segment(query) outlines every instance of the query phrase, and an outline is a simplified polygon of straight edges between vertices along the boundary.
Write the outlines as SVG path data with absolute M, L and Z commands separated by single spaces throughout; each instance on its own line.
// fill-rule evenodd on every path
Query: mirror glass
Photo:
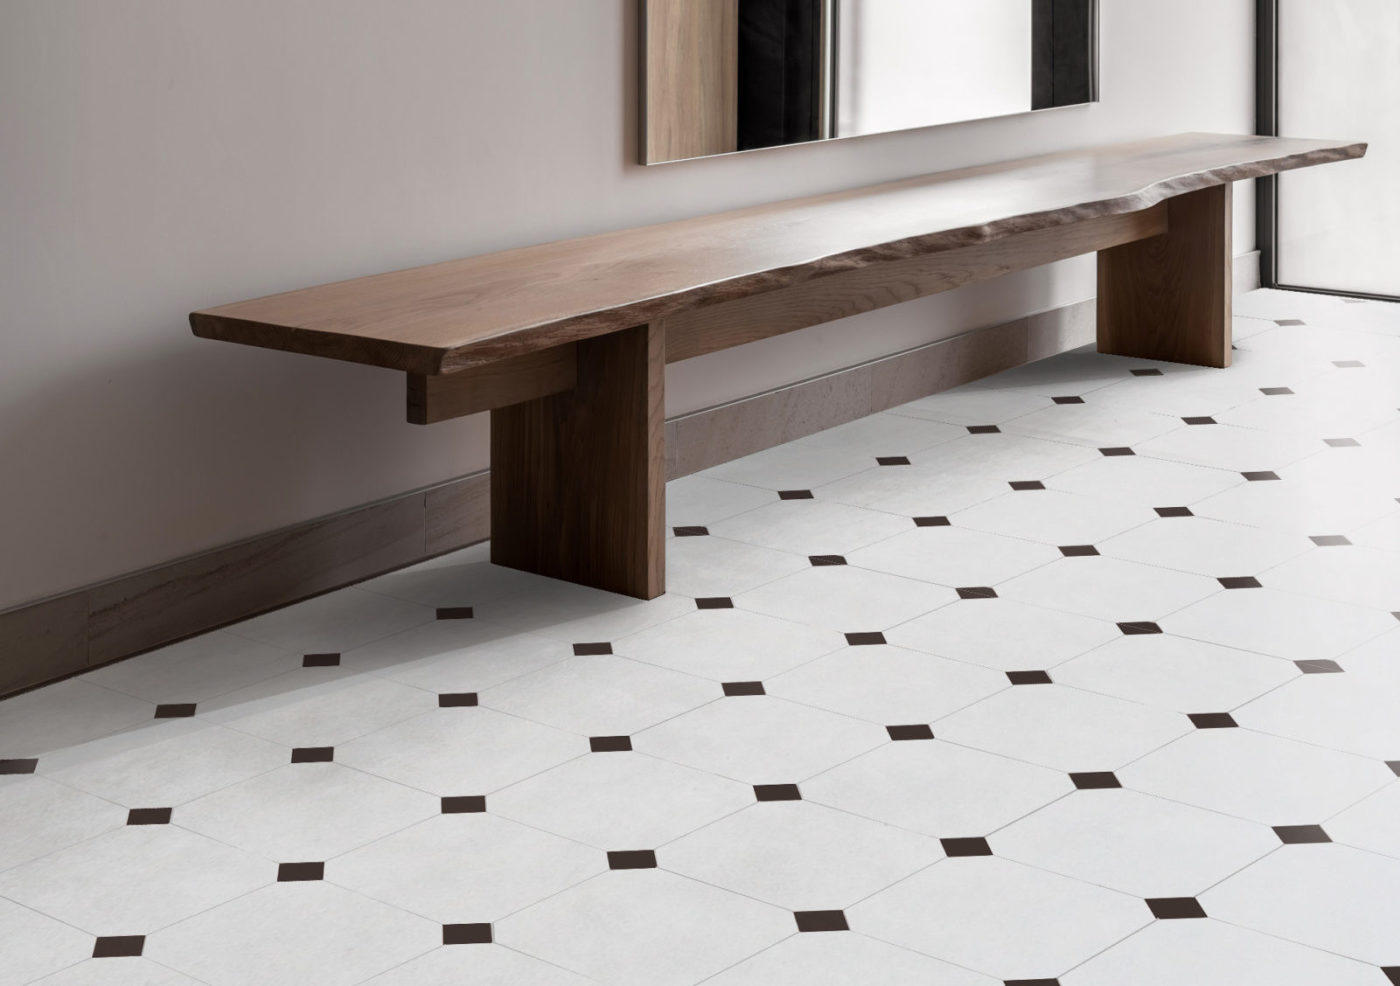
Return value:
M 644 164 L 804 142 L 879 133 L 1093 102 L 1097 98 L 1096 0 L 642 0 Z

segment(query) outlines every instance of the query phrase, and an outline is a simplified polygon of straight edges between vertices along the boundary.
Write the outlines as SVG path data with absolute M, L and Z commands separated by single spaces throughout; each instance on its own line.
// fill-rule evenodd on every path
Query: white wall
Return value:
M 421 428 L 404 423 L 402 378 L 389 371 L 193 339 L 184 318 L 194 308 L 355 275 L 1026 154 L 1186 130 L 1249 131 L 1252 121 L 1252 0 L 1102 0 L 1102 104 L 1018 117 L 648 168 L 636 166 L 635 0 L 0 0 L 0 609 L 478 469 L 487 464 L 484 417 Z M 669 411 L 691 409 L 1093 294 L 1092 266 L 1082 260 L 672 366 Z M 1237 250 L 1252 244 L 1251 197 L 1241 187 Z

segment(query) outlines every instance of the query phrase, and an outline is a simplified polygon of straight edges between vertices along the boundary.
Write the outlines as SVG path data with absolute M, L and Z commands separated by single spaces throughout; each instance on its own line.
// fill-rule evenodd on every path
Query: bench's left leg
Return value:
M 495 563 L 644 599 L 660 596 L 665 589 L 664 330 L 656 323 L 578 342 L 576 388 L 491 411 L 491 555 Z
M 1098 255 L 1098 349 L 1101 353 L 1226 368 L 1231 362 L 1232 226 L 1232 185 L 1227 183 L 1168 199 L 1168 230 L 1165 234 L 1101 251 Z

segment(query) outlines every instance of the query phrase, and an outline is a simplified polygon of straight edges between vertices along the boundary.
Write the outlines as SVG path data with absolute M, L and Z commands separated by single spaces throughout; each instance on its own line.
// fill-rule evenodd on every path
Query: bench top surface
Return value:
M 810 277 L 981 243 L 1013 234 L 1148 208 L 1169 197 L 1223 183 L 1365 155 L 1365 142 L 1203 134 L 1186 134 L 965 168 L 850 190 L 484 255 L 298 290 L 195 312 L 190 323 L 198 336 L 430 374 L 450 372 L 640 324 L 686 309 L 783 287 Z

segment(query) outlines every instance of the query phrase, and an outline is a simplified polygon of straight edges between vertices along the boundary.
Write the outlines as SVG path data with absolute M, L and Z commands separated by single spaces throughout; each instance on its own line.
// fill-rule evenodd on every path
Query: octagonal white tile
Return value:
M 975 605 L 949 605 L 886 632 L 888 642 L 1003 671 L 1051 668 L 1122 635 L 1115 623 L 1032 605 L 1006 598 L 975 600 Z
M 62 784 L 52 782 L 39 775 L 0 776 L 0 871 L 124 826 L 128 814 L 124 808 Z
M 613 642 L 614 651 L 637 660 L 719 682 L 730 681 L 764 680 L 847 645 L 844 635 L 838 631 L 810 626 L 739 609 L 713 609 L 694 612 Z
M 908 529 L 896 536 L 847 555 L 850 565 L 952 587 L 994 586 L 1060 558 L 1060 551 L 1044 544 L 951 526 Z
M 759 508 L 709 526 L 711 535 L 805 556 L 815 554 L 844 554 L 904 532 L 912 527 L 911 519 L 883 512 L 821 499 L 776 500 Z
M 530 633 L 480 619 L 435 621 L 341 654 L 341 667 L 349 671 L 375 672 L 394 681 L 436 693 L 480 691 L 566 659 L 572 652 L 568 644 L 542 635 Z
M 956 525 L 1034 541 L 1053 546 L 1095 544 L 1158 518 L 1151 506 L 1168 504 L 1141 505 L 1135 502 L 1102 499 L 1050 489 L 1007 493 L 994 500 L 955 514 L 951 519 Z
M 0 983 L 4 986 L 20 986 L 80 962 L 92 954 L 94 937 L 71 926 L 0 897 L 0 928 L 4 931 L 5 961 L 0 964 Z
M 998 587 L 999 594 L 1024 602 L 1113 622 L 1153 621 L 1221 591 L 1220 583 L 1213 579 L 1104 556 L 1063 557 L 1034 571 L 1010 580 Z
M 1169 633 L 1294 660 L 1330 659 L 1339 655 L 1394 627 L 1394 618 L 1387 612 L 1266 588 L 1245 590 L 1223 591 L 1168 616 L 1161 621 L 1162 628 Z
M 215 631 L 88 672 L 85 680 L 138 698 L 157 703 L 202 702 L 221 694 L 294 669 L 302 663 L 299 655 L 230 633 Z
M 1315 550 L 1316 546 L 1302 534 L 1275 531 L 1200 517 L 1162 518 L 1107 540 L 1097 546 L 1101 553 L 1108 556 L 1216 578 L 1230 576 L 1258 575 L 1289 559 Z
M 755 590 L 735 597 L 736 606 L 768 615 L 844 632 L 880 631 L 928 612 L 958 598 L 951 589 L 845 565 L 811 567 Z
M 595 981 L 500 945 L 485 945 L 440 947 L 367 981 L 363 986 L 584 986 Z
M 847 986 L 864 981 L 876 973 L 882 986 L 1002 986 L 999 981 L 857 933 L 837 934 L 797 934 L 708 980 L 706 986 Z
M 692 597 L 732 596 L 763 585 L 807 567 L 808 563 L 805 556 L 717 536 L 671 538 L 667 543 L 666 578 L 668 591 Z

